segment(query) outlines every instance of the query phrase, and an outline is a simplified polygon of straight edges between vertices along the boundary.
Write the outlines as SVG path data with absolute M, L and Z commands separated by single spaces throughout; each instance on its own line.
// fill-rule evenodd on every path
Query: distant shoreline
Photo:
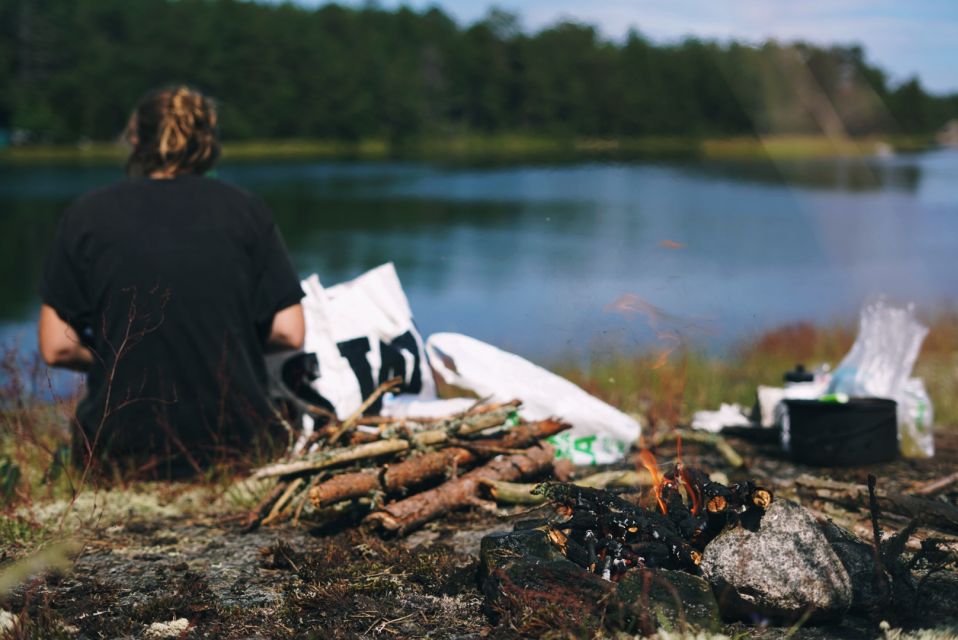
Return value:
M 381 139 L 370 139 L 353 142 L 329 140 L 274 140 L 227 142 L 223 144 L 223 160 L 237 162 L 279 160 L 336 160 L 340 159 L 373 160 L 395 159 L 437 161 L 491 161 L 606 158 L 611 159 L 674 158 L 692 158 L 722 160 L 800 160 L 822 158 L 863 157 L 930 150 L 937 147 L 933 136 L 894 136 L 836 139 L 813 135 L 711 138 L 656 137 L 607 139 L 578 137 L 568 138 L 512 134 L 474 135 L 423 138 L 394 143 Z M 32 145 L 0 149 L 0 163 L 10 165 L 78 164 L 114 164 L 122 162 L 128 152 L 124 145 L 111 142 L 91 142 L 73 145 Z

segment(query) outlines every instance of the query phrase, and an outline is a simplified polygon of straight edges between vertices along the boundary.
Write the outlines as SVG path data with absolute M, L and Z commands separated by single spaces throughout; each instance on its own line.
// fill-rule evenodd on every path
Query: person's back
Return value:
M 141 464 L 147 458 L 199 469 L 215 456 L 249 447 L 275 418 L 265 394 L 264 348 L 270 339 L 279 347 L 298 347 L 295 326 L 291 336 L 277 335 L 276 321 L 293 309 L 302 321 L 299 283 L 267 207 L 256 197 L 220 181 L 187 171 L 162 176 L 153 171 L 81 197 L 65 213 L 47 264 L 42 291 L 43 303 L 75 332 L 91 356 L 86 363 L 58 362 L 44 350 L 44 319 L 41 315 L 41 349 L 50 364 L 87 369 L 89 390 L 76 411 L 82 431 L 79 449 L 100 458 L 130 455 Z

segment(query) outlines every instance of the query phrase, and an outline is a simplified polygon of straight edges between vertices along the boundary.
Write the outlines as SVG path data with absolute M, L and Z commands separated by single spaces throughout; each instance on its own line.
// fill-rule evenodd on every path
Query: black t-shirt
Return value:
M 204 462 L 220 451 L 248 447 L 275 416 L 266 396 L 266 373 L 263 352 L 275 312 L 299 302 L 304 294 L 269 209 L 259 198 L 216 179 L 185 175 L 169 179 L 129 179 L 83 196 L 66 210 L 47 260 L 41 290 L 42 300 L 72 325 L 96 357 L 87 375 L 87 393 L 77 408 L 78 422 L 89 440 L 97 439 L 96 455 L 111 455 L 119 452 Z

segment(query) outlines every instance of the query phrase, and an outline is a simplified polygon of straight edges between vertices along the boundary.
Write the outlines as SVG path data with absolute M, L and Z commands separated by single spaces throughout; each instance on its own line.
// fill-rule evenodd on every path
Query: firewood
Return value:
M 910 493 L 917 496 L 928 497 L 934 496 L 946 490 L 953 485 L 958 483 L 958 470 L 944 477 L 920 484 L 911 490 Z
M 378 386 L 370 396 L 366 398 L 356 410 L 344 421 L 333 430 L 329 436 L 328 442 L 330 445 L 335 444 L 343 434 L 354 428 L 359 418 L 385 393 L 401 385 L 404 380 L 400 377 L 395 377 L 384 382 Z
M 262 520 L 261 524 L 265 526 L 276 520 L 278 518 L 289 501 L 304 482 L 303 478 L 297 478 L 290 482 L 285 490 L 276 501 L 272 507 L 268 515 Z
M 941 501 L 876 489 L 875 496 L 879 508 L 883 511 L 918 519 L 924 525 L 948 532 L 958 532 L 958 507 Z M 794 481 L 800 493 L 804 488 L 806 495 L 810 493 L 816 498 L 854 508 L 869 509 L 869 494 L 867 486 L 822 479 L 807 475 L 802 475 Z
M 338 475 L 310 489 L 310 498 L 316 508 L 379 491 L 389 494 L 393 494 L 410 486 L 445 475 L 450 469 L 467 467 L 504 449 L 511 450 L 521 447 L 528 447 L 536 442 L 568 429 L 570 425 L 553 420 L 544 420 L 539 422 L 516 425 L 500 438 L 486 438 L 470 441 L 471 447 L 447 447 L 438 451 L 429 452 L 386 467 L 380 470 L 365 470 Z
M 382 427 L 384 429 L 407 426 L 411 424 L 420 425 L 432 425 L 447 421 L 449 417 L 418 417 L 414 416 L 402 418 L 387 416 L 362 416 L 357 421 L 358 425 Z M 521 400 L 515 399 L 507 402 L 495 403 L 484 403 L 480 400 L 469 409 L 452 417 L 463 417 L 498 411 L 508 407 L 514 409 L 521 404 Z
M 495 459 L 457 478 L 432 489 L 393 503 L 367 516 L 366 521 L 387 531 L 403 535 L 448 512 L 466 504 L 478 497 L 478 489 L 482 480 L 514 480 L 539 474 L 551 468 L 555 452 L 551 445 L 543 443 L 528 449 L 524 453 Z
M 474 461 L 476 457 L 472 452 L 458 447 L 448 447 L 440 450 L 426 453 L 382 469 L 366 470 L 338 475 L 318 485 L 310 490 L 310 498 L 317 509 L 337 502 L 370 494 L 378 491 L 394 493 L 401 488 L 443 475 L 451 468 L 466 465 Z
M 508 405 L 500 410 L 448 420 L 439 424 L 438 428 L 413 434 L 407 439 L 396 437 L 362 444 L 355 446 L 321 451 L 296 461 L 273 464 L 259 469 L 252 474 L 253 479 L 290 476 L 312 471 L 345 465 L 353 462 L 393 455 L 412 449 L 440 445 L 452 438 L 460 437 L 502 426 L 516 409 L 515 405 Z
M 534 483 L 520 483 L 491 480 L 485 480 L 481 483 L 491 497 L 501 504 L 522 504 L 531 505 L 540 504 L 546 501 L 546 496 L 539 494 L 533 494 L 532 490 L 538 485 Z M 646 471 L 627 471 L 610 471 L 594 474 L 581 479 L 572 481 L 577 486 L 596 488 L 621 487 L 645 487 L 652 486 L 652 475 Z
M 249 532 L 258 528 L 263 519 L 268 513 L 277 500 L 282 496 L 286 489 L 288 483 L 284 482 L 280 482 L 247 514 L 244 526 L 244 531 Z

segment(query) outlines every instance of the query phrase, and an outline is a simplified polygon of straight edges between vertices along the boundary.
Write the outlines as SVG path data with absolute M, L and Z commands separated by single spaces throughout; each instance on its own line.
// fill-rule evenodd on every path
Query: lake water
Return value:
M 462 332 L 546 363 L 565 357 L 600 357 L 616 350 L 642 348 L 680 340 L 719 351 L 748 336 L 783 323 L 854 318 L 862 302 L 879 293 L 926 308 L 953 303 L 958 295 L 958 151 L 937 152 L 888 158 L 770 163 L 594 163 L 477 167 L 375 162 L 313 162 L 225 165 L 219 176 L 261 194 L 273 209 L 301 274 L 318 273 L 325 284 L 338 283 L 386 261 L 394 261 L 423 334 L 441 331 Z M 36 290 L 44 256 L 60 212 L 77 194 L 120 178 L 119 169 L 105 167 L 0 167 L 0 340 L 35 349 Z

